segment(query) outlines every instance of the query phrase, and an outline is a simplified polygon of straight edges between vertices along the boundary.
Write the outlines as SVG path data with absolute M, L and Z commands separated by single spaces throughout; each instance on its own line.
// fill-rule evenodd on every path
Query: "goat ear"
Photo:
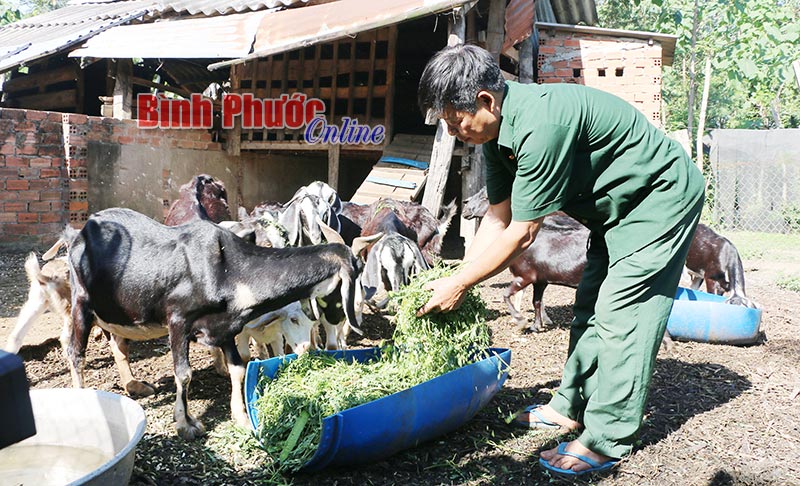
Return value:
M 371 243 L 378 240 L 383 237 L 384 233 L 380 232 L 373 235 L 362 237 L 358 237 L 354 239 L 351 247 L 353 255 L 360 258 L 362 253 L 368 248 Z
M 241 222 L 242 221 L 249 218 L 249 215 L 244 207 L 240 206 L 238 208 L 238 218 Z
M 336 243 L 345 244 L 343 239 L 339 233 L 329 226 L 322 221 L 320 217 L 316 215 L 315 219 L 328 243 Z
M 422 254 L 421 250 L 419 248 L 415 243 L 411 242 L 406 242 L 410 246 L 415 257 L 415 273 L 419 273 L 426 270 L 430 269 L 430 267 Z
M 290 204 L 281 211 L 278 217 L 278 221 L 287 231 L 288 239 L 290 243 L 290 246 L 301 246 L 302 240 L 300 232 L 301 232 L 301 228 L 300 218 L 297 206 L 298 205 Z

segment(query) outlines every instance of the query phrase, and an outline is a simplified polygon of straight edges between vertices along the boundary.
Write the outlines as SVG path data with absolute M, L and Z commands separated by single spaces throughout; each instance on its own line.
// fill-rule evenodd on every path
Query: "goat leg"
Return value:
M 532 303 L 534 308 L 534 321 L 533 326 L 529 329 L 533 332 L 538 332 L 542 330 L 544 325 L 552 326 L 552 321 L 546 312 L 543 302 L 543 294 L 548 284 L 543 282 L 533 283 L 533 299 Z
M 520 277 L 515 277 L 507 288 L 505 293 L 504 300 L 513 319 L 519 331 L 522 332 L 528 329 L 529 323 L 527 319 L 515 308 L 510 298 L 526 287 L 527 283 Z
M 29 291 L 27 300 L 23 306 L 18 317 L 14 328 L 8 337 L 5 347 L 6 352 L 17 354 L 21 347 L 25 336 L 33 322 L 35 322 L 47 309 L 47 297 L 38 282 L 32 282 Z
M 90 307 L 86 296 L 74 291 L 73 294 L 72 319 L 71 325 L 65 325 L 62 329 L 62 333 L 60 339 L 65 358 L 70 367 L 70 371 L 74 388 L 83 388 L 83 372 L 85 361 L 85 353 L 88 342 L 89 336 L 93 323 L 93 312 Z
M 138 396 L 143 397 L 155 394 L 155 387 L 143 381 L 136 380 L 133 376 L 129 360 L 129 340 L 114 334 L 111 334 L 109 342 L 120 377 L 123 387 L 130 396 Z
M 231 399 L 230 403 L 232 419 L 239 425 L 248 429 L 249 423 L 244 402 L 243 387 L 245 371 L 244 363 L 240 355 L 233 336 L 222 343 L 221 347 L 226 359 L 230 376 L 231 384 Z M 243 336 L 247 339 L 241 339 L 245 344 L 249 346 L 249 336 Z
M 185 440 L 192 440 L 205 434 L 205 429 L 202 423 L 188 413 L 188 388 L 192 378 L 192 372 L 189 361 L 189 339 L 182 331 L 186 327 L 179 324 L 174 316 L 170 320 L 169 333 L 170 346 L 173 357 L 174 370 L 176 389 L 176 398 L 174 410 L 174 418 L 178 435 Z

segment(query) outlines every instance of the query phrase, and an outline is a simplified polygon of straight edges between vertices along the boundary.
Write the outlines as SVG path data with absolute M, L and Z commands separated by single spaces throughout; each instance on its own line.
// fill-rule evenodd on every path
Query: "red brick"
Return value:
M 4 202 L 3 207 L 4 211 L 17 213 L 20 212 L 26 212 L 28 209 L 28 203 L 24 202 L 14 201 Z
M 126 145 L 131 144 L 134 142 L 134 138 L 130 136 L 120 136 L 118 139 L 118 143 L 121 144 Z
M 7 155 L 11 155 L 15 154 L 15 152 L 16 148 L 14 144 L 7 143 L 3 143 L 5 144 L 0 145 L 0 154 Z
M 9 224 L 4 227 L 6 233 L 13 235 L 32 235 L 36 234 L 35 226 L 27 224 Z
M 0 167 L 0 179 L 13 178 L 14 178 L 18 177 L 20 170 L 21 169 L 16 168 L 12 168 Z
M 577 39 L 565 39 L 563 43 L 564 47 L 580 47 L 581 43 L 581 41 Z
M 41 111 L 35 110 L 27 110 L 26 115 L 27 119 L 30 120 L 43 120 L 48 116 L 48 112 Z
M 61 223 L 65 218 L 61 213 L 55 212 L 48 212 L 50 213 L 40 214 L 40 223 Z
M 215 142 L 211 142 L 206 145 L 206 150 L 211 150 L 218 151 L 222 150 L 222 146 L 221 143 Z
M 77 114 L 70 114 L 69 117 L 69 123 L 74 124 L 84 124 L 88 123 L 89 119 L 87 115 Z
M 17 154 L 24 155 L 37 155 L 38 151 L 38 149 L 37 145 L 33 144 L 27 144 L 22 146 L 22 147 L 17 149 Z
M 62 123 L 58 122 L 47 121 L 40 123 L 40 130 L 49 134 L 56 134 L 60 136 L 58 137 L 63 137 L 64 131 Z
M 64 156 L 65 150 L 62 145 L 40 145 L 38 149 L 38 154 L 42 156 Z
M 58 112 L 48 112 L 47 119 L 48 121 L 57 122 L 61 123 L 62 121 L 63 114 Z
M 50 212 L 52 209 L 51 202 L 45 201 L 37 201 L 29 203 L 29 211 L 38 213 L 43 212 Z
M 45 178 L 57 178 L 61 177 L 61 170 L 57 168 L 42 168 L 40 171 L 40 177 Z
M 11 213 L 7 212 L 0 212 L 0 223 L 16 223 L 17 221 L 17 216 L 16 212 Z
M 40 191 L 40 199 L 43 201 L 61 201 L 64 197 L 61 190 L 49 190 L 45 191 Z
M 18 213 L 18 222 L 23 223 L 39 223 L 39 213 Z
M 11 109 L 5 108 L 0 111 L 0 118 L 21 121 L 25 120 L 25 111 L 18 109 Z
M 88 201 L 70 201 L 69 204 L 69 211 L 88 211 Z
M 29 166 L 37 168 L 47 168 L 51 167 L 51 160 L 48 156 L 48 158 L 39 157 L 29 158 Z
M 60 179 L 36 179 L 29 181 L 29 189 L 38 191 L 57 188 L 60 186 Z
M 25 180 L 6 180 L 6 190 L 11 191 L 24 191 L 29 189 L 29 181 Z
M 35 201 L 40 200 L 39 193 L 38 191 L 19 191 L 11 193 L 16 195 L 16 199 L 20 201 Z

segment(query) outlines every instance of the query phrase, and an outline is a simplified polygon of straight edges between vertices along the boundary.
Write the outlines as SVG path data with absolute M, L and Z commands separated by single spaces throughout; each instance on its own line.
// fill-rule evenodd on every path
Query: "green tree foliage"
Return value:
M 800 90 L 791 67 L 793 61 L 800 59 L 800 0 L 710 0 L 697 2 L 697 18 L 695 23 L 695 0 L 649 0 L 627 1 L 600 0 L 597 5 L 601 27 L 653 31 L 677 35 L 678 39 L 673 66 L 664 68 L 663 93 L 667 130 L 685 129 L 688 125 L 689 100 L 693 98 L 693 125 L 699 112 L 700 89 L 703 81 L 702 67 L 707 57 L 712 58 L 712 75 L 706 128 L 759 128 L 800 127 Z M 692 52 L 695 58 L 694 71 L 691 65 Z M 693 31 L 695 36 L 694 48 L 691 41 Z M 696 92 L 690 97 L 693 85 Z
M 22 14 L 19 8 L 11 4 L 4 1 L 0 0 L 0 26 L 18 21 L 22 18 Z

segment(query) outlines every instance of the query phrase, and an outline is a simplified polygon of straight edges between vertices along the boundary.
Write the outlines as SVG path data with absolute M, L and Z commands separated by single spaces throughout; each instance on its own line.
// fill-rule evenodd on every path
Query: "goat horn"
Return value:
M 317 214 L 316 219 L 325 238 L 329 243 L 337 243 L 346 244 L 341 236 L 341 235 L 332 228 L 323 222 Z
M 59 238 L 59 240 L 48 250 L 42 255 L 42 259 L 45 261 L 51 260 L 58 252 L 60 248 L 66 244 L 66 242 L 63 238 Z
M 358 237 L 353 240 L 352 249 L 353 254 L 357 257 L 372 243 L 378 240 L 384 236 L 384 232 L 380 232 L 373 235 L 362 237 Z

